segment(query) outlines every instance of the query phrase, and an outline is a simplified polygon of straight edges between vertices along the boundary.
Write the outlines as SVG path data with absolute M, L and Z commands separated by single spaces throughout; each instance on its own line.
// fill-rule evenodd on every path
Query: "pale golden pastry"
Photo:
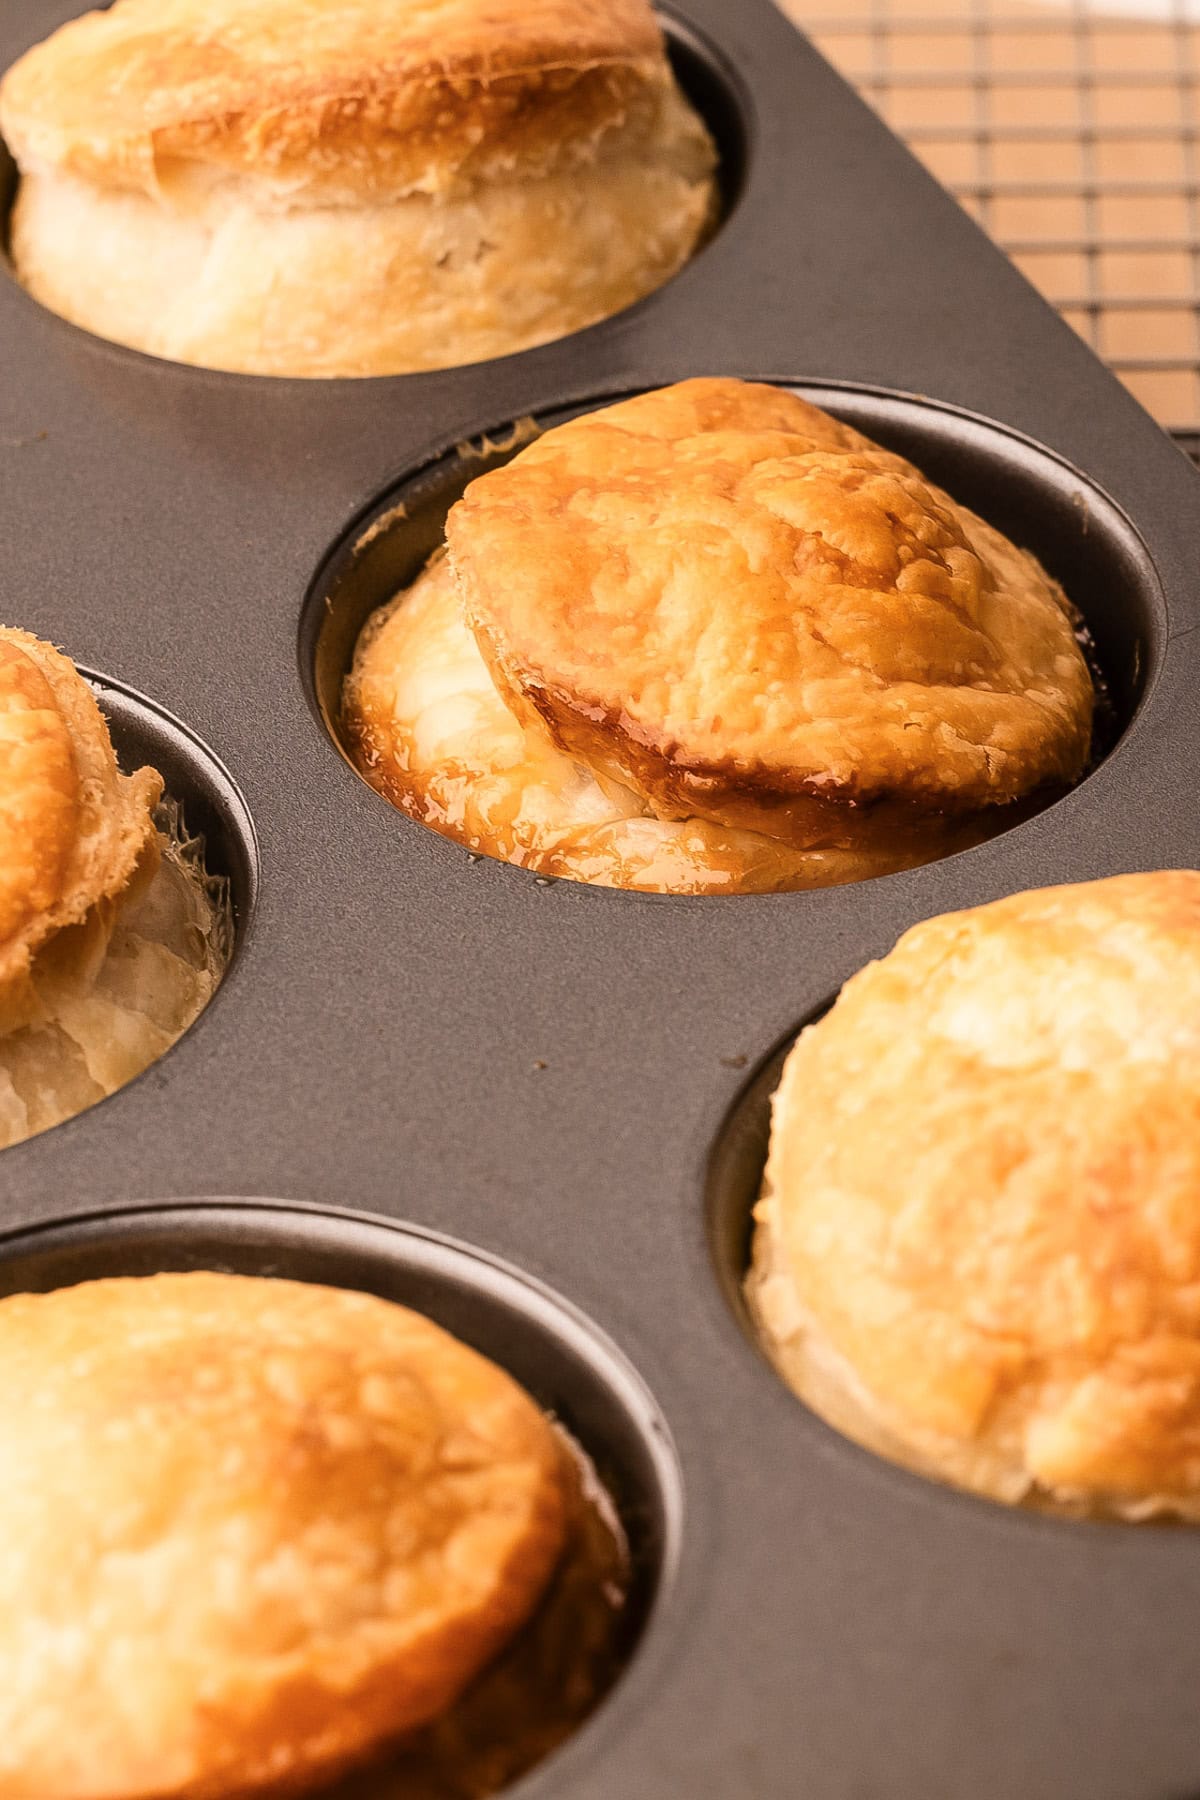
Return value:
M 126 776 L 118 768 L 107 726 L 90 689 L 65 656 L 27 633 L 0 626 L 0 1148 L 58 1123 L 131 1080 L 178 1038 L 211 997 L 228 957 L 228 903 L 222 889 L 203 870 L 202 846 L 171 829 L 172 810 L 161 805 L 162 780 L 151 767 Z
M 178 361 L 276 376 L 362 376 L 444 367 L 512 353 L 579 329 L 628 306 L 679 271 L 715 218 L 715 147 L 675 82 L 649 0 L 244 0 L 119 0 L 69 23 L 20 59 L 0 84 L 0 126 L 22 174 L 12 222 L 12 252 L 20 280 L 42 303 L 97 334 Z
M 748 1293 L 765 1342 L 782 1375 L 815 1410 L 849 1436 L 918 1471 L 1007 1502 L 1138 1519 L 1161 1513 L 1200 1521 L 1200 873 L 1174 870 L 1029 892 L 915 926 L 886 957 L 852 978 L 829 1015 L 803 1032 L 788 1057 L 777 1094 Z
M 922 478 L 916 469 L 794 395 L 769 386 L 705 378 L 622 402 L 556 428 L 469 486 L 446 522 L 447 559 L 439 558 L 363 631 L 343 698 L 344 731 L 366 778 L 409 814 L 477 850 L 553 875 L 661 891 L 731 893 L 830 885 L 911 866 L 980 841 L 1053 798 L 1081 776 L 1089 756 L 1094 694 L 1072 604 L 1033 558 Z
M 0 1301 L 0 1543 L 0 1794 L 7 1800 L 208 1800 L 305 1792 L 446 1709 L 531 1614 L 564 1547 L 565 1507 L 561 1454 L 549 1423 L 509 1376 L 418 1314 L 370 1295 L 298 1283 L 202 1272 L 105 1281 Z

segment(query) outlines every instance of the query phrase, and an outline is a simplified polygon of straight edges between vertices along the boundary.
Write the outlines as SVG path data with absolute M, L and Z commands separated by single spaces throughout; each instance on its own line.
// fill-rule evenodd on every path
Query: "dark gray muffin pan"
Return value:
M 635 1548 L 642 1637 L 625 1678 L 587 1727 L 513 1792 L 540 1800 L 1196 1800 L 1200 1779 L 1200 1533 L 1059 1522 L 1009 1511 L 921 1482 L 841 1440 L 785 1391 L 747 1337 L 736 1297 L 764 1141 L 770 1058 L 852 973 L 918 919 L 1035 885 L 1200 861 L 1200 481 L 1189 462 L 766 0 L 689 0 L 666 11 L 681 74 L 722 140 L 728 217 L 716 238 L 671 285 L 613 320 L 539 351 L 446 373 L 350 382 L 275 381 L 188 370 L 101 342 L 53 317 L 0 276 L 0 484 L 2 617 L 59 643 L 96 676 L 124 759 L 157 761 L 234 886 L 240 944 L 226 983 L 192 1031 L 142 1078 L 91 1112 L 0 1157 L 0 1292 L 164 1266 L 226 1266 L 362 1285 L 418 1304 L 507 1365 L 576 1431 L 613 1485 Z M 356 626 L 427 554 L 484 438 L 699 372 L 787 381 L 895 447 L 1044 558 L 1084 610 L 1112 691 L 1115 743 L 1070 797 L 986 845 L 938 864 L 850 888 L 751 899 L 642 897 L 541 880 L 465 851 L 403 819 L 339 755 L 333 709 Z M 81 8 L 66 0 L 4 0 L 0 67 Z

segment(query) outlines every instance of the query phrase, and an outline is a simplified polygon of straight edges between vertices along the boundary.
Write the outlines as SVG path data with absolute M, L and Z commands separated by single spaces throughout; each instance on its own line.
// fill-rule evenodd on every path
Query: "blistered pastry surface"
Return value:
M 389 1735 L 437 1715 L 531 1612 L 560 1553 L 564 1512 L 559 1451 L 547 1421 L 508 1376 L 420 1316 L 363 1293 L 199 1273 L 103 1282 L 0 1302 L 0 1356 L 6 1372 L 0 1455 L 6 1474 L 0 1499 L 0 1789 L 28 1800 L 137 1800 L 305 1790 Z
M 781 389 L 705 378 L 590 413 L 543 436 L 507 465 L 477 478 L 448 518 L 447 540 L 470 620 L 498 685 L 514 707 L 539 715 L 560 744 L 639 789 L 663 817 L 698 814 L 727 823 L 769 823 L 799 843 L 828 841 L 830 814 L 883 805 L 901 809 L 968 811 L 1079 778 L 1088 754 L 1094 693 L 1068 600 L 1035 559 L 924 479 L 914 467 Z
M 383 6 L 372 0 L 260 0 L 251 8 L 232 0 L 121 0 L 70 22 L 16 63 L 0 87 L 0 122 L 19 163 L 30 168 L 58 167 L 101 183 L 153 194 L 181 163 L 275 180 L 282 188 L 344 201 L 440 190 L 447 182 L 514 162 L 532 174 L 566 154 L 589 156 L 645 92 L 668 81 L 660 31 L 646 0 L 423 0 Z
M 760 1228 L 760 1304 L 777 1356 L 802 1376 L 806 1353 L 849 1372 L 841 1391 L 903 1460 L 1010 1500 L 1032 1491 L 1123 1511 L 1200 1511 L 1200 873 L 1174 870 L 1030 892 L 915 926 L 888 956 L 851 979 L 830 1014 L 800 1036 L 778 1087 Z

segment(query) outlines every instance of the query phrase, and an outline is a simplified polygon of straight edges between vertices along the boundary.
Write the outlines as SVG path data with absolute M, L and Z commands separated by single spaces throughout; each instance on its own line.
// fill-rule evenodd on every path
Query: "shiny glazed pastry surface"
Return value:
M 1039 564 L 896 457 L 791 393 L 730 379 L 699 379 L 620 403 L 558 427 L 470 485 L 446 521 L 447 552 L 364 630 L 345 691 L 344 724 L 366 777 L 406 812 L 476 849 L 548 873 L 613 885 L 681 892 L 754 892 L 846 882 L 931 860 L 1001 830 L 1078 779 L 1089 756 L 1094 695 L 1072 604 Z
M 441 1715 L 528 1618 L 545 1591 L 567 1539 L 569 1495 L 556 1433 L 511 1378 L 421 1316 L 372 1296 L 290 1282 L 193 1273 L 107 1281 L 0 1301 L 0 1460 L 5 1470 L 0 1509 L 0 1792 L 14 1800 L 195 1800 L 312 1791 L 386 1742 Z
M 392 0 L 122 0 L 69 23 L 19 61 L 0 84 L 0 126 L 22 172 L 11 241 L 19 278 L 43 303 L 93 332 L 175 360 L 255 373 L 308 376 L 367 375 L 447 366 L 510 353 L 581 328 L 630 304 L 675 274 L 713 223 L 715 151 L 705 128 L 677 88 L 648 0 Z
M 836 884 L 926 860 L 918 844 L 906 856 L 870 847 L 798 849 L 760 832 L 730 828 L 699 817 L 660 819 L 637 790 L 605 777 L 559 746 L 535 720 L 521 722 L 500 696 L 466 621 L 446 558 L 441 557 L 364 632 L 346 688 L 345 719 L 360 766 L 377 789 L 409 815 L 473 848 L 547 875 L 645 891 L 737 893 Z M 956 847 L 973 839 L 937 825 L 934 840 Z
M 999 1500 L 1135 1519 L 1160 1514 L 1200 1518 L 1200 874 L 1175 870 L 1030 892 L 914 926 L 887 957 L 853 977 L 828 1015 L 802 1033 L 788 1057 L 777 1094 L 748 1292 L 766 1344 L 784 1377 L 827 1421 L 886 1457 Z
M 105 721 L 88 686 L 65 656 L 27 633 L 0 627 L 0 1148 L 72 1116 L 122 1086 L 170 1046 L 193 1021 L 214 992 L 229 953 L 227 901 L 205 874 L 197 846 L 157 827 L 162 780 L 151 767 L 126 776 L 118 768 Z

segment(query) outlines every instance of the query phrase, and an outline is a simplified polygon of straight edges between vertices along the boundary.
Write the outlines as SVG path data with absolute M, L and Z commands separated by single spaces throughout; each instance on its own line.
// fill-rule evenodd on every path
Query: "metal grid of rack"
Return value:
M 1037 8 L 1005 0 L 845 0 L 839 12 L 826 0 L 784 0 L 799 24 L 1117 373 L 1149 410 L 1200 460 L 1200 0 L 1161 0 L 1152 18 L 1102 12 L 1077 0 Z

